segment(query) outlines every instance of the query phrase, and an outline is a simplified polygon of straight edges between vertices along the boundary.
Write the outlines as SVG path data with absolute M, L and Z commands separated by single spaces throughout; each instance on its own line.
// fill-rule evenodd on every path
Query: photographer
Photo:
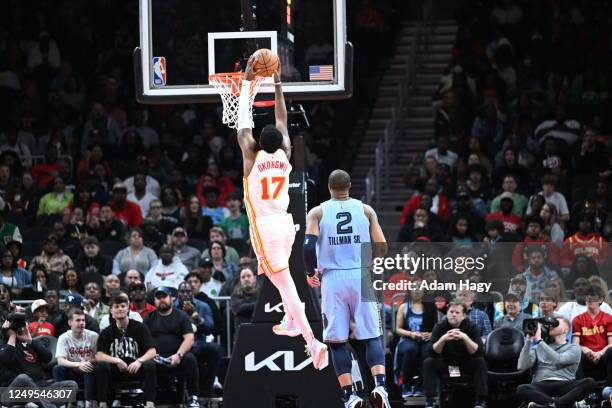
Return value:
M 0 322 L 4 322 L 12 311 L 25 311 L 22 307 L 14 305 L 11 300 L 11 295 L 10 288 L 4 284 L 0 282 Z
M 27 324 L 25 314 L 17 312 L 11 314 L 2 325 L 2 331 L 7 339 L 7 343 L 0 348 L 0 386 L 9 388 L 20 387 L 26 387 L 71 388 L 75 394 L 78 388 L 75 381 L 62 381 L 49 384 L 42 365 L 52 360 L 52 353 L 37 342 L 33 342 Z M 40 400 L 41 405 L 45 408 L 54 408 L 55 405 L 45 400 Z
M 526 340 L 518 361 L 518 370 L 524 370 L 531 369 L 533 377 L 531 384 L 522 384 L 517 389 L 517 396 L 519 400 L 529 402 L 528 408 L 544 408 L 548 407 L 565 408 L 573 407 L 575 402 L 581 400 L 588 395 L 595 386 L 593 378 L 576 379 L 576 374 L 581 358 L 581 351 L 579 345 L 567 343 L 567 335 L 570 329 L 569 323 L 565 318 L 557 317 L 558 325 L 550 327 L 548 331 L 549 345 L 542 338 L 542 326 L 539 322 L 534 335 L 526 334 Z M 532 341 L 536 343 L 532 348 Z
M 488 394 L 488 383 L 486 362 L 482 356 L 483 346 L 478 327 L 467 318 L 467 307 L 461 303 L 451 302 L 448 307 L 447 314 L 447 319 L 442 320 L 434 326 L 431 338 L 433 353 L 434 357 L 426 358 L 423 364 L 423 386 L 426 397 L 426 408 L 434 407 L 434 399 L 437 393 L 437 380 L 441 378 L 462 376 L 465 372 L 472 374 L 476 392 L 476 399 L 475 408 L 484 408 L 486 405 L 485 401 Z

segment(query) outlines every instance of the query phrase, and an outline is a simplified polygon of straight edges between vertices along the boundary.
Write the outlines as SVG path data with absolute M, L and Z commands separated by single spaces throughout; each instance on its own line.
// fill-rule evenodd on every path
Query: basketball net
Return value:
M 242 88 L 242 82 L 244 73 L 240 72 L 232 72 L 230 73 L 217 73 L 209 75 L 209 83 L 215 87 L 221 96 L 223 108 L 222 122 L 230 128 L 237 129 L 239 99 Z M 249 94 L 249 117 L 252 122 L 253 115 L 253 103 L 264 77 L 256 76 L 251 80 Z

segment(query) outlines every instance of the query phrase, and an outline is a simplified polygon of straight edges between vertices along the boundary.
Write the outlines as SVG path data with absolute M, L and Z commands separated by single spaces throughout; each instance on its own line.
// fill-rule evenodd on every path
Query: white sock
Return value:
M 305 313 L 305 310 L 300 299 L 294 282 L 291 276 L 289 269 L 287 268 L 280 272 L 269 274 L 268 276 L 271 281 L 279 291 L 281 295 L 285 309 L 285 313 L 289 313 L 295 322 L 307 344 L 310 345 L 315 338 Z

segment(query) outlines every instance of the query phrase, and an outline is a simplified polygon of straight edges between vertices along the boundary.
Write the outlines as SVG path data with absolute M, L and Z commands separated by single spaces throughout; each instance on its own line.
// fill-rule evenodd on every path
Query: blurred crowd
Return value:
M 476 293 L 455 293 L 456 300 L 467 305 L 466 313 L 484 344 L 492 329 L 509 326 L 522 330 L 523 319 L 544 316 L 562 317 L 567 325 L 566 337 L 582 347 L 582 364 L 590 370 L 597 365 L 599 379 L 606 378 L 608 336 L 596 334 L 605 332 L 610 316 L 608 285 L 610 265 L 608 243 L 612 237 L 611 160 L 612 59 L 611 28 L 612 6 L 608 1 L 522 0 L 460 1 L 456 11 L 458 30 L 450 61 L 433 97 L 435 138 L 419 164 L 410 165 L 406 177 L 407 186 L 416 192 L 405 204 L 399 220 L 402 226 L 397 240 L 410 243 L 451 242 L 455 251 L 464 245 L 467 254 L 479 252 L 473 248 L 486 248 L 489 254 L 504 251 L 504 260 L 479 276 L 461 276 L 474 281 L 504 281 L 495 287 L 498 295 L 487 299 Z M 422 311 L 422 293 L 408 293 L 405 302 L 400 299 L 396 333 L 401 357 L 396 362 L 397 379 L 404 384 L 404 395 L 423 394 L 422 385 L 411 381 L 427 352 L 421 350 L 429 342 L 418 332 L 430 333 L 437 319 L 445 314 L 453 294 L 433 294 L 438 311 L 431 303 Z M 440 278 L 434 271 L 422 271 L 416 279 L 430 281 Z M 551 407 L 535 398 L 528 401 Z M 565 400 L 555 406 L 569 406 Z

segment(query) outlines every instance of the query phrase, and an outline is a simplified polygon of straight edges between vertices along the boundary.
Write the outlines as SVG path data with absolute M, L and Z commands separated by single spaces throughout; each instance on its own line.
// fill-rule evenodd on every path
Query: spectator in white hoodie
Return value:
M 160 261 L 155 263 L 145 276 L 145 285 L 147 286 L 147 290 L 164 286 L 178 289 L 178 285 L 183 282 L 186 275 L 188 274 L 188 270 L 178 257 L 175 257 L 174 249 L 168 245 L 163 245 L 159 251 Z

